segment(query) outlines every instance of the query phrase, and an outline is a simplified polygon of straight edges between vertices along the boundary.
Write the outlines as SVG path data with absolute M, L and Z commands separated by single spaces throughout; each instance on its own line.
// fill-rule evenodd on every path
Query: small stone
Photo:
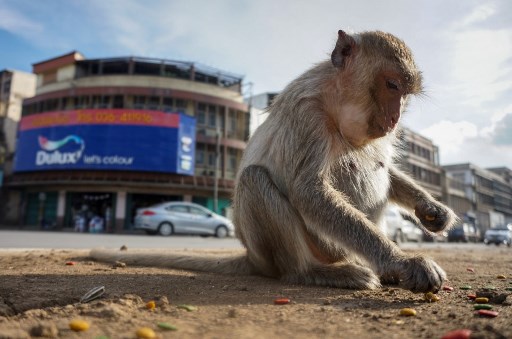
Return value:
M 122 245 L 120 248 L 121 251 L 126 251 L 128 249 L 126 245 Z
M 57 326 L 53 323 L 40 323 L 37 325 L 33 326 L 30 330 L 30 335 L 33 336 L 38 337 L 53 338 L 57 338 L 59 334 L 59 332 Z
M 506 276 L 504 275 L 497 275 L 497 277 L 495 278 L 502 280 L 506 279 Z
M 113 266 L 113 268 L 124 268 L 126 267 L 126 263 L 118 261 L 116 261 Z

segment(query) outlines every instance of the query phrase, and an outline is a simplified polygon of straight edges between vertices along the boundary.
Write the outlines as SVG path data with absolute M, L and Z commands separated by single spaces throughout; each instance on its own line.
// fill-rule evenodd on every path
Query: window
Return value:
M 206 105 L 204 104 L 199 103 L 197 106 L 197 112 L 196 117 L 198 126 L 199 125 L 204 125 L 206 121 Z
M 162 108 L 164 112 L 173 112 L 173 99 L 169 97 L 164 97 L 163 100 L 163 108 Z
M 188 207 L 183 205 L 173 205 L 175 206 L 170 206 L 166 208 L 168 210 L 172 212 L 175 212 L 188 213 Z
M 200 216 L 206 217 L 209 215 L 206 212 L 198 208 L 194 207 L 190 207 L 190 213 L 195 215 Z
M 113 108 L 124 108 L 124 99 L 122 95 L 117 95 L 113 97 Z
M 149 100 L 148 107 L 151 110 L 158 110 L 160 105 L 160 97 L 156 96 L 152 96 L 148 98 L 150 99 Z

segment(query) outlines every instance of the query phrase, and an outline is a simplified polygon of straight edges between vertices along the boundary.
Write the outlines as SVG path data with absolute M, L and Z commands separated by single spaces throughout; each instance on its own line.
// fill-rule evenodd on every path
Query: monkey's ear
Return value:
M 349 35 L 342 30 L 338 30 L 338 39 L 335 47 L 331 55 L 331 60 L 333 65 L 338 68 L 343 68 L 346 62 L 347 58 L 354 54 L 354 48 L 356 44 L 354 38 Z

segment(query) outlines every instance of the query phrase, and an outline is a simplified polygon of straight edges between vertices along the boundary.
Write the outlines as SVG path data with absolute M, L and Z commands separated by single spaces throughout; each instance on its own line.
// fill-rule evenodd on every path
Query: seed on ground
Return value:
M 480 298 L 475 298 L 475 302 L 479 304 L 487 304 L 489 301 L 489 299 L 485 297 L 478 297 Z
M 467 329 L 461 329 L 457 330 L 451 331 L 443 335 L 441 339 L 469 339 L 472 332 L 471 330 Z
M 503 280 L 506 279 L 506 276 L 502 275 L 499 275 L 495 278 Z
M 149 301 L 148 303 L 147 301 L 146 307 L 147 309 L 152 310 L 156 308 L 156 304 L 155 301 Z
M 494 290 L 497 288 L 493 286 L 485 286 L 487 287 L 483 287 L 483 290 L 490 291 L 490 290 Z
M 439 296 L 438 296 L 432 292 L 428 292 L 424 294 L 424 299 L 429 302 L 436 302 L 440 300 Z
M 470 272 L 474 273 L 475 272 L 474 268 L 469 267 L 468 266 L 467 271 Z
M 279 298 L 274 300 L 274 304 L 279 305 L 283 305 L 288 304 L 290 303 L 290 299 L 288 298 Z
M 487 310 L 480 310 L 477 312 L 475 312 L 479 315 L 489 317 L 496 317 L 498 316 L 498 312 Z
M 80 331 L 85 331 L 89 329 L 90 325 L 87 321 L 79 319 L 75 319 L 70 321 L 69 326 L 71 330 L 79 332 Z
M 463 290 L 470 290 L 473 288 L 469 285 L 463 285 L 465 286 L 461 286 L 460 289 Z
M 168 323 L 164 322 L 161 322 L 157 323 L 157 326 L 162 329 L 172 331 L 177 331 L 178 329 L 177 327 Z
M 137 328 L 136 335 L 137 337 L 143 339 L 149 339 L 156 338 L 156 334 L 155 333 L 151 328 L 147 327 L 142 327 L 138 329 Z
M 401 309 L 399 314 L 402 316 L 415 316 L 417 312 L 414 309 L 410 308 L 405 308 Z
M 195 306 L 183 304 L 175 306 L 180 309 L 184 309 L 189 312 L 195 311 L 199 309 Z
M 486 304 L 475 304 L 474 307 L 475 310 L 490 310 L 494 307 L 492 305 Z
M 468 294 L 467 297 L 471 300 L 473 300 L 477 298 L 476 294 Z
M 449 291 L 449 292 L 453 291 L 453 287 L 449 286 L 444 286 L 441 288 L 445 291 Z
M 75 263 L 77 262 L 69 261 L 65 263 L 65 265 L 70 266 L 77 264 Z

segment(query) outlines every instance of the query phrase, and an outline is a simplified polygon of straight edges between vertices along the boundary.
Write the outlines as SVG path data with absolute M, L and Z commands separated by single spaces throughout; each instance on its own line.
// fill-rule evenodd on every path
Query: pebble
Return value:
M 479 304 L 487 304 L 489 301 L 489 299 L 485 297 L 478 297 L 480 298 L 475 298 L 475 302 Z
M 506 279 L 506 276 L 502 275 L 499 275 L 495 278 L 502 280 Z
M 178 329 L 177 327 L 168 323 L 164 322 L 161 322 L 157 323 L 157 326 L 162 329 L 172 331 L 177 331 Z
M 274 300 L 274 304 L 279 305 L 283 305 L 288 304 L 290 303 L 290 299 L 286 298 L 279 298 Z
M 120 248 L 121 251 L 126 251 L 128 249 L 126 245 L 122 245 Z
M 32 327 L 30 330 L 30 335 L 36 337 L 54 338 L 58 337 L 59 332 L 57 327 L 55 324 L 51 323 L 41 323 Z
M 467 329 L 461 329 L 457 330 L 451 331 L 442 336 L 441 339 L 469 339 L 472 332 L 471 330 Z
M 491 310 L 493 308 L 492 305 L 486 304 L 475 304 L 474 307 L 475 310 Z
M 137 337 L 143 339 L 149 339 L 156 338 L 156 334 L 155 333 L 151 328 L 147 327 L 143 327 L 138 329 L 137 328 L 136 335 Z
M 410 308 L 405 308 L 401 309 L 399 314 L 402 316 L 415 316 L 417 312 L 414 309 Z
M 75 320 L 71 320 L 69 324 L 70 329 L 74 331 L 85 331 L 89 329 L 90 325 L 87 321 L 78 319 L 73 319 Z
M 489 317 L 496 317 L 498 316 L 498 312 L 487 310 L 480 310 L 476 313 L 479 315 Z

